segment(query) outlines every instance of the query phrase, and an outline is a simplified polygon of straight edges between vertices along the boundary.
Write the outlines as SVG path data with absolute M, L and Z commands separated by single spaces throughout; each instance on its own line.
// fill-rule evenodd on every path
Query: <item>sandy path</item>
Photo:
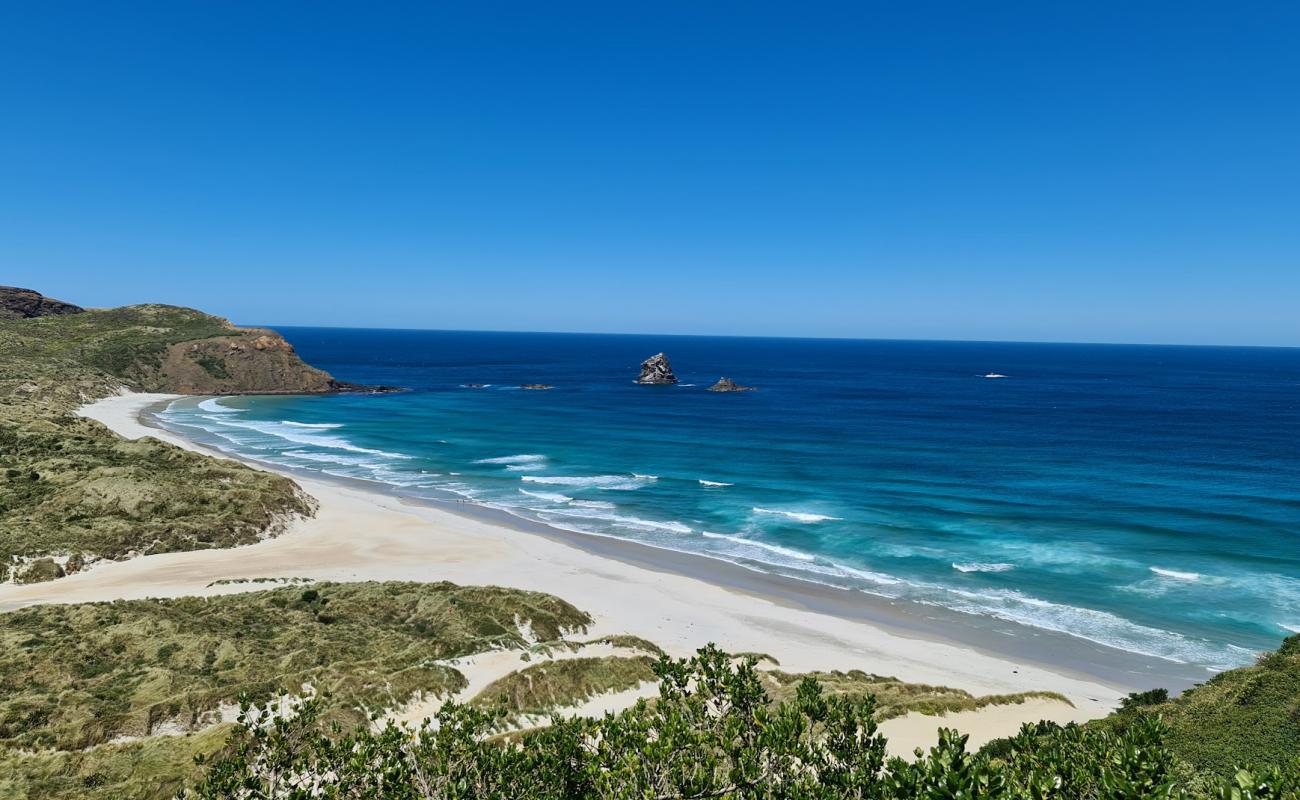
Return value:
M 1048 690 L 1066 694 L 1078 708 L 1058 703 L 1016 705 L 952 716 L 941 722 L 977 736 L 1012 734 L 1021 722 L 1047 718 L 1062 722 L 1103 716 L 1117 705 L 1123 690 L 950 643 L 897 634 L 866 623 L 819 614 L 718 587 L 701 580 L 604 558 L 553 540 L 347 486 L 294 477 L 321 505 L 316 518 L 301 521 L 275 539 L 236 549 L 153 555 L 106 565 L 47 584 L 0 586 L 0 611 L 36 603 L 70 602 L 244 591 L 263 587 L 243 585 L 208 586 L 218 579 L 284 576 L 329 580 L 447 580 L 464 584 L 495 584 L 552 593 L 591 613 L 597 622 L 591 634 L 632 633 L 657 643 L 674 655 L 685 655 L 711 641 L 733 652 L 755 651 L 773 654 L 786 670 L 858 669 L 913 681 L 952 686 L 977 694 Z M 80 411 L 128 438 L 150 435 L 199 452 L 207 452 L 184 439 L 140 424 L 139 413 L 168 395 L 131 394 L 97 401 Z M 908 726 L 894 722 L 905 751 L 934 739 L 911 741 Z M 922 719 L 911 724 L 927 728 L 932 724 Z

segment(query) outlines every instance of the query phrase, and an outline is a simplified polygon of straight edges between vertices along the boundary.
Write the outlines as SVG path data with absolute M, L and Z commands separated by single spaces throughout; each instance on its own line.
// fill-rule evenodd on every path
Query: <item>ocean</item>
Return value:
M 347 381 L 408 387 L 402 393 L 301 397 L 240 397 L 178 401 L 158 416 L 166 427 L 239 455 L 298 470 L 382 483 L 393 491 L 434 500 L 468 500 L 562 530 L 626 539 L 884 598 L 918 609 L 935 607 L 1059 633 L 1163 661 L 1213 670 L 1244 664 L 1300 627 L 1300 349 L 788 339 L 376 330 L 279 327 L 305 360 Z M 675 386 L 635 386 L 640 361 L 661 350 L 667 353 L 681 382 Z M 725 395 L 705 390 L 722 375 L 759 390 Z M 525 382 L 554 385 L 544 392 L 518 388 Z

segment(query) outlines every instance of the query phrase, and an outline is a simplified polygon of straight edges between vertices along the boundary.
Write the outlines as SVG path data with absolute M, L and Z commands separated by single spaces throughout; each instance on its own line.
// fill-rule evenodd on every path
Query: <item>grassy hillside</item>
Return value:
M 453 669 L 433 662 L 493 649 L 527 647 L 520 627 L 530 625 L 534 634 L 552 639 L 589 623 L 587 615 L 556 597 L 511 589 L 457 586 L 450 584 L 364 583 L 299 586 L 212 597 L 32 607 L 0 615 L 0 746 L 73 750 L 101 744 L 122 736 L 146 736 L 164 730 L 189 730 L 213 723 L 222 704 L 233 704 L 243 693 L 260 702 L 284 692 L 300 693 L 304 684 L 331 696 L 327 706 L 341 722 L 363 722 L 363 708 L 385 708 L 403 703 L 416 691 L 440 693 L 461 688 L 465 679 Z
M 137 554 L 240 545 L 277 532 L 293 516 L 312 513 L 312 505 L 290 480 L 223 461 L 193 455 L 154 440 L 126 443 L 100 425 L 72 414 L 78 405 L 121 389 L 176 392 L 327 391 L 338 385 L 326 374 L 303 364 L 283 340 L 265 331 L 237 329 L 224 320 L 189 309 L 151 305 L 24 319 L 0 320 L 0 580 L 48 581 L 98 558 L 118 559 Z
M 1237 766 L 1278 764 L 1300 756 L 1300 634 L 1286 639 L 1278 651 L 1261 657 L 1256 665 L 1227 671 L 1169 701 L 1135 708 L 1112 719 L 1112 723 L 1122 723 L 1136 712 L 1159 714 L 1171 728 L 1166 740 L 1174 754 L 1197 770 L 1229 776 Z

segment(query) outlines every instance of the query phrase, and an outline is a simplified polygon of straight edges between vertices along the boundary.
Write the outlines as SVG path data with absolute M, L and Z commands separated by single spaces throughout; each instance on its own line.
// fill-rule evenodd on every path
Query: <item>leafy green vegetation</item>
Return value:
M 395 726 L 328 731 L 319 724 L 314 700 L 293 717 L 253 717 L 248 707 L 229 749 L 220 755 L 188 796 L 205 800 L 230 797 L 419 798 L 517 798 L 527 800 L 582 798 L 731 798 L 738 800 L 804 800 L 948 798 L 1117 800 L 1190 797 L 1175 757 L 1162 741 L 1168 730 L 1158 716 L 1134 715 L 1122 729 L 1088 726 L 1027 725 L 1021 734 L 978 753 L 967 752 L 965 736 L 942 730 L 938 745 L 912 762 L 887 758 L 872 697 L 826 693 L 815 678 L 803 678 L 788 699 L 773 703 L 752 660 L 737 660 L 708 647 L 691 660 L 656 662 L 655 672 L 661 678 L 659 699 L 601 719 L 555 719 L 549 727 L 503 741 L 489 736 L 506 710 L 491 712 L 455 703 L 443 706 L 435 724 L 415 735 Z M 1257 772 L 1243 771 L 1207 786 L 1197 796 L 1227 798 L 1295 798 L 1300 791 L 1300 760 Z
M 1300 754 L 1300 635 L 1293 635 L 1285 640 L 1278 650 L 1260 658 L 1257 664 L 1220 673 L 1201 686 L 1187 691 L 1174 700 L 1159 702 L 1159 696 L 1139 697 L 1138 703 L 1110 720 L 1112 724 L 1123 725 L 1129 715 L 1139 712 L 1163 716 L 1170 728 L 1167 741 L 1171 750 L 1195 769 L 1227 776 L 1243 765 L 1262 766 L 1281 763 Z

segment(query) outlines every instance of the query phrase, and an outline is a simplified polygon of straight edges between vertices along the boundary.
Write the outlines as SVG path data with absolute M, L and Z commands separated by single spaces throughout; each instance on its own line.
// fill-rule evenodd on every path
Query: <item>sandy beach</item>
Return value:
M 247 591 L 257 585 L 213 582 L 255 578 L 287 577 L 337 581 L 398 580 L 493 584 L 552 593 L 589 612 L 596 621 L 592 634 L 630 633 L 654 641 L 674 655 L 685 655 L 711 641 L 733 652 L 750 651 L 770 654 L 789 671 L 857 669 L 910 681 L 954 686 L 979 695 L 1037 690 L 1060 692 L 1074 704 L 1041 700 L 936 718 L 911 715 L 884 724 L 896 754 L 933 743 L 936 726 L 955 727 L 971 736 L 972 745 L 1014 733 L 1022 723 L 1045 718 L 1063 723 L 1100 717 L 1111 711 L 1129 688 L 1006 658 L 963 645 L 806 609 L 685 575 L 606 557 L 543 536 L 353 486 L 292 476 L 320 505 L 316 517 L 295 522 L 282 536 L 242 548 L 153 555 L 107 564 L 50 583 L 0 586 L 0 611 L 37 603 L 74 602 Z M 127 394 L 95 402 L 80 411 L 127 438 L 153 436 L 185 448 L 213 454 L 194 443 L 142 423 L 139 415 L 173 395 Z

